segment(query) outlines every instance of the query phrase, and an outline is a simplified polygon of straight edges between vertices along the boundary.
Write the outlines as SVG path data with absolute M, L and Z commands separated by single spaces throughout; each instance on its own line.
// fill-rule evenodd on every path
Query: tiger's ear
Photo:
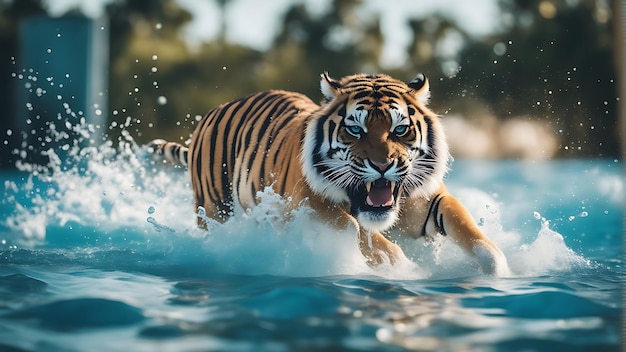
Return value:
M 429 84 L 428 80 L 425 75 L 420 73 L 411 81 L 408 84 L 410 91 L 415 97 L 418 101 L 425 105 L 427 105 L 429 101 L 430 95 Z
M 341 86 L 339 82 L 329 76 L 328 72 L 324 72 L 320 75 L 321 77 L 320 85 L 321 91 L 324 96 L 328 101 L 332 101 L 339 93 Z

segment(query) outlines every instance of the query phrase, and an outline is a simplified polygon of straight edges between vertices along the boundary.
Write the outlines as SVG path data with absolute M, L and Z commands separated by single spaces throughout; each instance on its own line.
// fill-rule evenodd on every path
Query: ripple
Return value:
M 588 299 L 567 292 L 547 291 L 542 292 L 494 297 L 488 299 L 480 298 L 463 298 L 464 306 L 476 308 L 494 308 L 503 310 L 508 317 L 528 318 L 537 319 L 563 319 L 580 317 L 601 316 L 619 316 L 621 310 L 611 308 Z
M 77 298 L 79 299 L 62 300 L 24 309 L 7 315 L 9 317 L 15 319 L 20 319 L 33 320 L 43 328 L 58 331 L 69 331 L 90 328 L 100 328 L 132 325 L 143 321 L 145 318 L 140 309 L 134 307 L 123 302 L 99 298 Z
M 283 319 L 300 318 L 310 316 L 322 316 L 326 314 L 332 314 L 336 312 L 340 303 L 337 298 L 324 290 L 316 289 L 300 286 L 286 286 L 269 290 L 254 297 L 248 297 L 241 302 L 241 305 L 250 309 L 257 315 L 265 318 L 278 319 Z
M 27 276 L 23 274 L 11 274 L 13 275 L 0 276 L 0 294 L 7 293 L 35 293 L 43 291 L 47 288 L 48 284 L 46 282 Z

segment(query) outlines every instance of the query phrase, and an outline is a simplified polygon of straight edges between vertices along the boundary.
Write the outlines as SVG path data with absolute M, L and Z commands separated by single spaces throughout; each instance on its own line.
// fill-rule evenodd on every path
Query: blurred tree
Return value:
M 490 60 L 494 64 L 486 65 L 486 74 L 495 78 L 478 88 L 482 98 L 495 97 L 490 103 L 498 115 L 505 117 L 513 112 L 540 118 L 561 136 L 563 155 L 614 157 L 619 154 L 617 127 L 617 86 L 613 55 L 610 10 L 605 1 L 581 1 L 577 4 L 564 1 L 530 0 L 504 1 L 500 2 L 506 18 L 512 19 L 508 31 L 478 45 L 464 53 L 468 60 Z
M 326 70 L 336 77 L 357 72 L 381 72 L 379 61 L 384 40 L 378 15 L 366 15 L 361 10 L 362 0 L 332 0 L 324 13 L 311 13 L 303 3 L 291 3 L 282 19 L 281 27 L 270 50 L 262 52 L 227 42 L 225 14 L 231 0 L 214 0 L 220 9 L 221 33 L 217 39 L 195 48 L 188 47 L 181 35 L 181 30 L 192 18 L 192 14 L 180 7 L 176 0 L 120 0 L 107 5 L 111 37 L 109 101 L 112 122 L 109 137 L 114 140 L 123 128 L 129 130 L 141 143 L 156 137 L 185 141 L 193 129 L 197 116 L 204 115 L 211 107 L 258 90 L 284 89 L 302 92 L 315 100 L 319 97 L 319 74 Z M 563 139 L 562 156 L 618 156 L 616 75 L 613 63 L 611 0 L 499 0 L 501 24 L 498 31 L 486 37 L 475 37 L 466 32 L 450 17 L 443 12 L 412 19 L 408 24 L 414 39 L 408 48 L 410 59 L 404 66 L 385 70 L 398 78 L 409 80 L 418 72 L 425 72 L 431 80 L 434 94 L 433 108 L 441 113 L 456 112 L 471 118 L 487 112 L 502 119 L 524 115 L 549 125 Z M 20 16 L 44 11 L 39 0 L 0 1 L 0 44 L 5 54 L 0 62 L 0 75 L 7 78 L 16 70 L 12 59 L 17 53 L 17 27 Z M 15 79 L 0 80 L 2 112 L 11 115 Z
M 221 43 L 225 43 L 226 41 L 227 25 L 226 21 L 227 11 L 227 6 L 230 2 L 230 0 L 216 0 L 216 2 L 220 10 L 220 28 L 219 32 L 218 39 Z
M 467 111 L 468 104 L 458 102 L 465 95 L 466 89 L 459 85 L 457 75 L 461 67 L 465 67 L 466 63 L 461 61 L 461 53 L 465 46 L 472 45 L 472 38 L 458 26 L 454 20 L 441 13 L 436 13 L 429 16 L 411 19 L 408 24 L 414 37 L 408 48 L 409 60 L 408 65 L 393 73 L 397 77 L 409 77 L 419 72 L 426 74 L 431 82 L 431 87 L 436 98 L 432 100 L 432 106 L 435 111 L 446 112 L 450 110 L 463 109 L 459 111 Z
M 327 12 L 317 16 L 308 12 L 304 4 L 298 3 L 291 6 L 284 17 L 281 30 L 264 60 L 259 74 L 261 82 L 269 87 L 289 89 L 303 93 L 314 99 L 321 96 L 319 92 L 319 75 L 325 71 L 336 77 L 363 71 L 368 72 L 377 72 L 380 68 L 378 64 L 383 42 L 379 18 L 375 16 L 368 19 L 357 13 L 361 0 L 333 0 Z
M 259 62 L 261 54 L 254 50 L 225 42 L 223 37 L 212 43 L 207 43 L 193 50 L 187 46 L 180 34 L 181 28 L 192 19 L 191 14 L 178 6 L 175 0 L 146 1 L 142 0 L 127 0 L 109 5 L 108 12 L 111 23 L 111 69 L 110 102 L 112 117 L 111 139 L 116 137 L 123 128 L 129 130 L 142 142 L 158 137 L 176 140 L 187 139 L 192 130 L 197 116 L 202 116 L 210 108 L 240 95 L 250 93 L 257 88 L 250 78 L 255 62 Z M 235 66 L 235 70 L 227 69 Z
M 444 91 L 444 99 L 437 102 L 469 117 L 488 109 L 499 118 L 522 116 L 539 119 L 549 126 L 562 139 L 561 156 L 590 156 L 619 157 L 619 140 L 617 122 L 616 72 L 613 64 L 612 23 L 608 1 L 583 0 L 578 2 L 554 0 L 501 0 L 501 31 L 479 40 L 463 35 L 465 42 L 459 51 L 460 72 L 449 79 L 443 79 L 437 91 Z M 432 54 L 424 59 L 424 53 L 435 52 L 430 46 L 435 46 L 442 42 L 440 34 L 445 29 L 463 32 L 452 24 L 435 18 L 415 20 L 412 24 L 414 35 L 413 56 L 416 61 L 423 60 L 429 69 L 446 61 Z M 447 76 L 440 68 L 436 77 Z
M 110 22 L 110 70 L 109 101 L 111 112 L 112 127 L 123 127 L 128 128 L 131 124 L 135 125 L 135 132 L 152 127 L 166 127 L 167 115 L 177 113 L 171 109 L 176 105 L 172 103 L 168 106 L 158 97 L 165 96 L 168 89 L 174 88 L 176 81 L 169 87 L 158 81 L 158 68 L 165 70 L 177 63 L 190 61 L 191 57 L 187 47 L 178 34 L 179 28 L 191 19 L 191 14 L 178 7 L 173 0 L 157 0 L 153 1 L 137 0 L 125 0 L 108 5 L 107 10 Z

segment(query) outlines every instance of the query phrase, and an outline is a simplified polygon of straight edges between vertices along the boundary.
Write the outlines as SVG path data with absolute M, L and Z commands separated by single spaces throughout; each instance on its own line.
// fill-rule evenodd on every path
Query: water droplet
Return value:
M 535 211 L 534 213 L 533 211 L 533 217 L 538 220 L 541 219 L 541 215 L 540 213 Z
M 493 45 L 493 51 L 496 55 L 501 56 L 505 54 L 506 52 L 506 46 L 504 43 L 500 42 L 497 43 Z
M 160 105 L 166 105 L 167 103 L 167 98 L 164 96 L 159 96 L 157 99 L 157 103 Z
M 154 206 L 150 206 L 148 209 L 148 214 L 154 214 L 156 210 Z
M 152 60 L 155 61 L 159 58 L 158 57 L 155 53 L 153 56 L 152 54 Z

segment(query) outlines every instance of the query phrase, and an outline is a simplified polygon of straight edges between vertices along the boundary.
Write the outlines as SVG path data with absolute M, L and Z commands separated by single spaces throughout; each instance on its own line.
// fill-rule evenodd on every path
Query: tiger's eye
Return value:
M 363 130 L 360 126 L 354 125 L 350 126 L 347 126 L 346 129 L 349 134 L 357 138 L 361 138 L 360 137 L 363 132 Z
M 396 136 L 400 137 L 404 135 L 408 132 L 409 128 L 409 126 L 407 125 L 400 125 L 395 127 L 394 131 L 393 131 Z

